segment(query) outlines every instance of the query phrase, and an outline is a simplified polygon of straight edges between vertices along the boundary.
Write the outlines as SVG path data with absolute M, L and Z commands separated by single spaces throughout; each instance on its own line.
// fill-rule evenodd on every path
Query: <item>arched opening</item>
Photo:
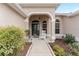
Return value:
M 35 14 L 34 15 L 30 15 L 29 20 L 29 25 L 30 33 L 30 37 L 36 37 L 34 38 L 42 37 L 42 35 L 45 35 L 50 34 L 51 36 L 51 31 L 50 33 L 51 28 L 49 28 L 50 24 L 49 26 L 49 20 L 51 19 L 48 15 L 42 14 L 37 14 L 39 15 Z M 49 29 L 50 29 L 50 30 L 49 31 Z

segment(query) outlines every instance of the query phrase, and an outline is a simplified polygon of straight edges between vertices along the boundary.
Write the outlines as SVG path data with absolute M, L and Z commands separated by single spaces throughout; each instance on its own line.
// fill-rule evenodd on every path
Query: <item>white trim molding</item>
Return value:
M 51 18 L 52 18 L 52 14 L 48 12 L 31 12 L 27 15 L 28 17 L 28 18 L 32 15 L 47 15 Z
M 63 34 L 55 34 L 56 39 L 63 39 L 61 38 L 65 35 Z
M 25 13 L 19 4 L 11 3 L 6 4 L 15 10 L 15 11 L 19 13 L 22 17 L 26 18 L 27 15 Z

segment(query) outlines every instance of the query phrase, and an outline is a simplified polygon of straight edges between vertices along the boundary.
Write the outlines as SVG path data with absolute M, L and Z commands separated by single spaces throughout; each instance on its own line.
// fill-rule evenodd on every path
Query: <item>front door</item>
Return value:
M 32 35 L 33 37 L 37 37 L 38 39 L 40 32 L 40 30 L 39 21 L 32 21 Z

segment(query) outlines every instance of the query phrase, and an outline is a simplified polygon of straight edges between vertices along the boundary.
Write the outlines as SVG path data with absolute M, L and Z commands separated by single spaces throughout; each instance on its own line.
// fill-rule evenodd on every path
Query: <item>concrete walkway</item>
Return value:
M 41 40 L 36 38 L 34 39 L 32 39 L 32 46 L 29 52 L 28 56 L 52 56 L 51 52 L 45 40 Z

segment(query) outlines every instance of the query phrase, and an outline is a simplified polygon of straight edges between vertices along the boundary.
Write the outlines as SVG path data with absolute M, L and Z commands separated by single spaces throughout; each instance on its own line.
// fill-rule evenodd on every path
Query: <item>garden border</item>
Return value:
M 32 48 L 32 43 L 31 46 L 30 46 L 26 55 L 26 56 L 30 56 L 29 55 Z
M 53 51 L 53 50 L 49 44 L 48 42 L 47 45 L 52 55 L 52 56 L 56 56 Z

